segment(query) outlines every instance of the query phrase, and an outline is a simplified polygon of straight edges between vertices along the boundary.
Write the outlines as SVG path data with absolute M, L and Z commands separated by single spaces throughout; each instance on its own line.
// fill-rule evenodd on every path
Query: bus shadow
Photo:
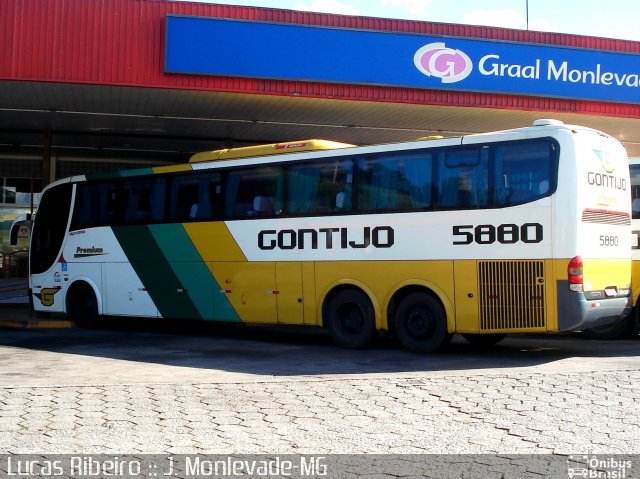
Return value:
M 259 376 L 305 376 L 423 372 L 428 371 L 467 371 L 481 369 L 525 368 L 571 361 L 576 368 L 581 364 L 580 358 L 611 358 L 611 362 L 623 365 L 636 359 L 635 368 L 640 364 L 640 352 L 637 339 L 606 341 L 589 340 L 577 334 L 551 335 L 511 335 L 497 345 L 486 347 L 473 346 L 457 335 L 446 349 L 437 354 L 421 355 L 406 351 L 392 338 L 380 338 L 372 347 L 362 350 L 348 350 L 336 347 L 322 330 L 309 328 L 253 327 L 172 321 L 153 321 L 129 318 L 125 320 L 111 321 L 93 330 L 74 329 L 42 330 L 6 330 L 0 337 L 0 345 L 26 349 L 130 361 L 149 364 L 249 374 Z

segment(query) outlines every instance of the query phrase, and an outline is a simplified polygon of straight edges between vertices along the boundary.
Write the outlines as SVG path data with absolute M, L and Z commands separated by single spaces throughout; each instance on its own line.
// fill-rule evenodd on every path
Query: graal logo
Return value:
M 428 76 L 440 78 L 442 83 L 452 83 L 460 81 L 464 79 L 471 73 L 473 66 L 471 59 L 465 53 L 460 50 L 446 47 L 444 43 L 440 42 L 426 44 L 415 52 L 414 59 L 414 63 L 420 72 Z

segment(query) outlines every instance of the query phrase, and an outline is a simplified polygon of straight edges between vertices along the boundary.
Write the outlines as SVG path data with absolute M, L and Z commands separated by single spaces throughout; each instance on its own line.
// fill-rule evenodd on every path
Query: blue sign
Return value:
M 325 82 L 529 95 L 630 103 L 640 103 L 640 55 L 529 44 L 489 41 L 452 37 L 440 37 L 411 34 L 195 17 L 167 16 L 165 72 L 177 73 Z

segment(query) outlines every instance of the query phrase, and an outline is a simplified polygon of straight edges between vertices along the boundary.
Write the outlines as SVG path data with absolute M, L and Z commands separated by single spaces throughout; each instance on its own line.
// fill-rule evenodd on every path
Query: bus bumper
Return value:
M 570 291 L 567 288 L 564 293 L 558 293 L 558 332 L 589 329 L 606 326 L 615 322 L 622 316 L 630 313 L 632 308 L 630 295 L 618 297 L 597 299 L 587 299 L 584 294 Z

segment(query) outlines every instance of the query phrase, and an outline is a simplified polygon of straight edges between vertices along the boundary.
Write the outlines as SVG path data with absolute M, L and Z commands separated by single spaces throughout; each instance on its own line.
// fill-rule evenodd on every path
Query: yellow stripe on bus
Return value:
M 234 261 L 247 262 L 246 258 L 224 222 L 201 222 L 197 223 L 185 223 L 184 227 L 191 240 L 205 262 L 218 261 Z
M 191 171 L 192 169 L 191 165 L 187 164 L 175 164 L 177 165 L 161 166 L 152 168 L 154 174 L 165 173 L 173 173 L 180 172 Z

